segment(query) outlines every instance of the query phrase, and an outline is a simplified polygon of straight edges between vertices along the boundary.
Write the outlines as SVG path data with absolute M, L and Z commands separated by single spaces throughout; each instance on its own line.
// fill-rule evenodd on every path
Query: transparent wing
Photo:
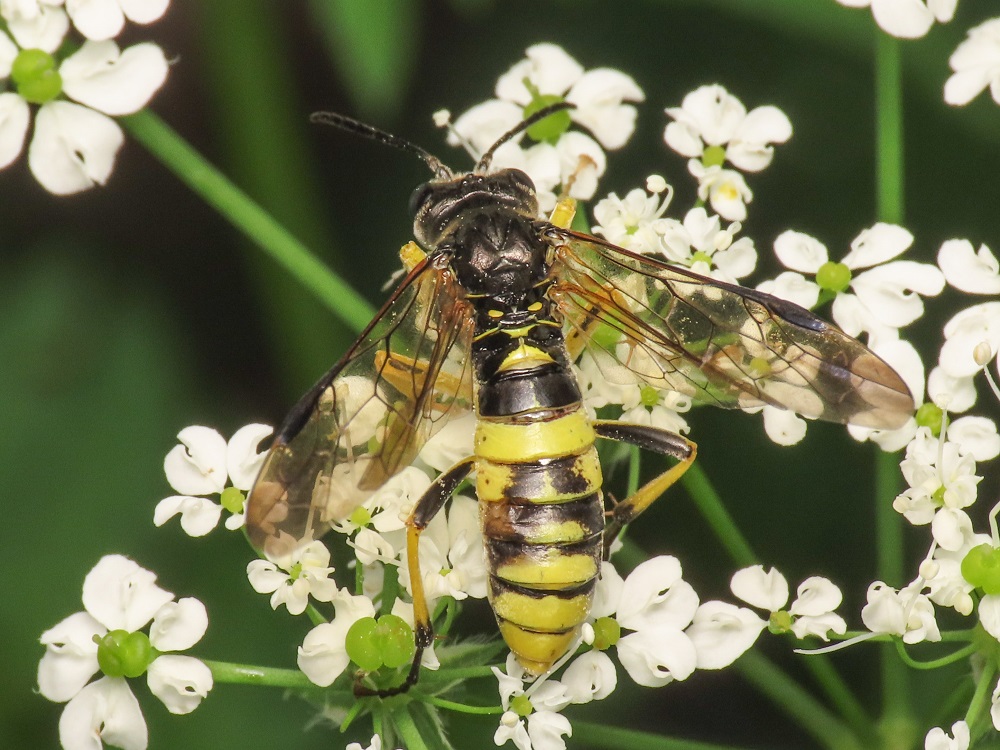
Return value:
M 472 410 L 472 374 L 469 354 L 474 322 L 468 304 L 459 294 L 450 274 L 425 259 L 408 275 L 346 355 L 300 400 L 281 426 L 247 502 L 247 529 L 251 542 L 273 560 L 280 559 L 302 544 L 322 536 L 331 523 L 341 520 L 413 460 L 424 444 L 446 421 Z
M 865 345 L 795 304 L 751 289 L 718 281 L 630 252 L 587 235 L 565 230 L 553 230 L 557 245 L 553 275 L 556 279 L 550 293 L 571 328 L 570 337 L 583 341 L 608 379 L 618 383 L 642 383 L 686 394 L 700 401 L 728 408 L 745 408 L 770 405 L 788 409 L 808 417 L 875 428 L 898 429 L 914 411 L 911 394 L 899 375 Z

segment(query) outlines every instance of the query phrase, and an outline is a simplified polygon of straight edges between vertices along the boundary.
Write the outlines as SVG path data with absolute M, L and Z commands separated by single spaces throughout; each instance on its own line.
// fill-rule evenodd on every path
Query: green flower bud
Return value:
M 109 632 L 102 637 L 94 636 L 98 646 L 97 655 L 99 667 L 104 674 L 110 677 L 137 677 L 143 674 L 155 657 L 154 652 L 147 635 L 141 632 L 130 633 L 124 630 L 118 629 Z
M 20 51 L 12 64 L 10 76 L 16 86 L 19 95 L 28 102 L 36 104 L 43 104 L 56 98 L 62 92 L 62 80 L 53 57 L 40 49 L 26 49 Z
M 850 269 L 844 263 L 836 263 L 829 261 L 821 266 L 816 274 L 816 282 L 822 289 L 834 292 L 843 292 L 849 287 L 852 276 Z
M 528 128 L 526 132 L 529 137 L 537 142 L 556 142 L 562 134 L 569 130 L 571 123 L 571 116 L 568 110 L 561 110 L 550 115 Z M 555 95 L 546 95 L 536 94 L 531 101 L 524 109 L 523 113 L 525 118 L 530 116 L 542 109 L 553 104 L 563 101 L 562 97 Z
M 987 543 L 984 543 L 973 548 L 967 553 L 961 564 L 961 571 L 964 578 L 971 584 L 981 589 L 987 594 L 1000 594 L 1000 550 Z
M 526 717 L 531 714 L 534 710 L 529 698 L 524 695 L 518 695 L 520 696 L 513 697 L 510 702 L 510 710 L 522 717 Z
M 382 666 L 383 662 L 376 636 L 377 623 L 374 617 L 358 619 L 349 629 L 345 641 L 345 648 L 350 659 L 366 672 L 373 672 Z
M 604 651 L 617 644 L 621 637 L 621 628 L 618 622 L 614 619 L 610 617 L 602 617 L 597 619 L 593 626 L 595 635 L 593 646 L 596 650 Z
M 792 617 L 788 611 L 781 610 L 776 612 L 772 612 L 769 618 L 768 625 L 769 631 L 774 634 L 783 634 L 791 631 Z
M 415 651 L 414 634 L 412 628 L 399 616 L 388 614 L 379 618 L 375 634 L 376 639 L 384 665 L 390 668 L 400 667 L 411 662 Z
M 916 411 L 915 418 L 918 426 L 925 426 L 930 428 L 934 436 L 940 436 L 943 422 L 943 411 L 933 403 L 929 402 L 920 406 Z
M 220 496 L 220 503 L 224 509 L 233 514 L 243 513 L 245 501 L 245 496 L 240 490 L 231 486 L 224 489 Z
M 718 166 L 722 166 L 725 161 L 725 148 L 717 145 L 708 147 L 703 151 L 702 158 L 702 162 L 705 167 Z

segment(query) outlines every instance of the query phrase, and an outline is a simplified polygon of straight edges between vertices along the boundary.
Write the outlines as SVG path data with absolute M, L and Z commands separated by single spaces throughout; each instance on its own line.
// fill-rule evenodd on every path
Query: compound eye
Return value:
M 526 193 L 534 194 L 536 189 L 532 179 L 524 172 L 518 169 L 509 169 L 511 182 L 516 188 Z
M 432 184 L 428 182 L 420 185 L 413 191 L 409 200 L 409 210 L 411 215 L 416 215 L 429 198 L 433 190 Z

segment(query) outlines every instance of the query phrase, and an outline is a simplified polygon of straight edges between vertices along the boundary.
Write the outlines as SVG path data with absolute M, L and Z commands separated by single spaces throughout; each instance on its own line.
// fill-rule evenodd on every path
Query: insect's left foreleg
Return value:
M 610 519 L 605 529 L 605 558 L 611 544 L 623 527 L 646 509 L 683 475 L 695 460 L 697 449 L 696 444 L 680 435 L 660 428 L 616 421 L 597 420 L 594 424 L 595 433 L 600 437 L 626 442 L 659 454 L 676 458 L 679 462 L 641 487 L 630 497 L 615 505 L 610 514 Z
M 418 681 L 422 654 L 433 642 L 433 628 L 425 595 L 419 561 L 419 536 L 474 467 L 475 457 L 468 457 L 455 465 L 436 479 L 418 501 L 406 522 L 407 530 L 407 560 L 413 604 L 415 641 L 416 649 L 410 670 L 402 684 L 396 687 L 382 690 L 374 690 L 356 681 L 354 687 L 355 695 L 364 696 L 372 695 L 386 697 L 406 692 Z

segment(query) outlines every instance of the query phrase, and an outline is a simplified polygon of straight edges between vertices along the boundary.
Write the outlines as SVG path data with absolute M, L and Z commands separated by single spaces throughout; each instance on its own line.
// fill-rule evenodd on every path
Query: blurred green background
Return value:
M 0 748 L 56 748 L 59 707 L 33 693 L 41 632 L 80 607 L 82 576 L 107 552 L 125 553 L 158 573 L 163 587 L 207 602 L 212 625 L 196 656 L 290 667 L 307 623 L 271 611 L 265 598 L 251 592 L 243 571 L 249 553 L 240 536 L 222 533 L 192 541 L 175 524 L 157 531 L 151 524 L 153 505 L 170 492 L 161 465 L 177 431 L 188 424 L 211 424 L 227 435 L 249 421 L 278 422 L 293 402 L 343 351 L 354 335 L 133 141 L 126 144 L 108 187 L 65 199 L 44 193 L 20 161 L 0 174 L 0 480 L 4 517 L 0 562 L 5 677 L 0 683 Z M 829 0 L 659 0 L 547 2 L 471 0 L 321 0 L 277 3 L 264 0 L 175 0 L 164 19 L 151 27 L 130 27 L 122 41 L 156 40 L 174 63 L 166 84 L 152 108 L 376 305 L 411 228 L 406 199 L 426 176 L 423 164 L 406 155 L 306 123 L 310 112 L 323 108 L 358 116 L 419 143 L 457 167 L 466 156 L 445 146 L 429 115 L 443 106 L 457 114 L 490 96 L 494 81 L 536 41 L 556 41 L 587 67 L 612 66 L 632 74 L 647 94 L 632 144 L 612 156 L 601 190 L 623 194 L 656 171 L 679 189 L 672 216 L 691 203 L 693 192 L 683 161 L 662 144 L 663 111 L 699 85 L 719 81 L 749 107 L 775 103 L 789 115 L 796 132 L 767 171 L 747 178 L 755 195 L 745 227 L 763 256 L 756 280 L 776 273 L 770 243 L 787 227 L 823 238 L 838 259 L 859 230 L 874 222 L 873 27 L 869 11 L 851 11 Z M 835 427 L 815 425 L 801 444 L 786 450 L 767 441 L 757 418 L 700 409 L 691 419 L 701 462 L 758 553 L 796 583 L 811 574 L 828 574 L 846 590 L 844 613 L 853 627 L 875 569 L 870 453 Z M 911 258 L 932 262 L 942 240 L 958 236 L 1000 245 L 998 110 L 985 96 L 963 110 L 942 103 L 948 56 L 970 27 L 986 18 L 993 4 L 962 2 L 956 21 L 904 46 L 907 225 L 917 237 Z M 621 696 L 567 714 L 684 737 L 758 748 L 806 748 L 814 742 L 730 669 L 655 691 L 620 686 Z M 347 738 L 314 723 L 312 709 L 278 691 L 220 685 L 192 716 L 173 718 L 139 686 L 153 747 L 334 748 L 371 735 L 361 726 Z M 650 551 L 677 553 L 702 597 L 725 597 L 732 564 L 679 489 L 654 510 L 635 537 Z M 875 646 L 868 644 L 834 658 L 870 710 L 879 713 Z M 958 686 L 964 669 L 914 677 L 913 700 L 917 715 Z M 959 301 L 952 295 L 912 336 L 927 358 L 940 345 L 940 324 Z M 455 732 L 476 732 L 458 746 L 491 746 L 495 718 L 464 721 Z M 796 676 L 805 672 L 785 644 L 764 638 L 762 649 Z M 927 547 L 926 533 L 906 530 L 914 556 Z M 996 483 L 986 479 L 983 497 L 996 497 Z

